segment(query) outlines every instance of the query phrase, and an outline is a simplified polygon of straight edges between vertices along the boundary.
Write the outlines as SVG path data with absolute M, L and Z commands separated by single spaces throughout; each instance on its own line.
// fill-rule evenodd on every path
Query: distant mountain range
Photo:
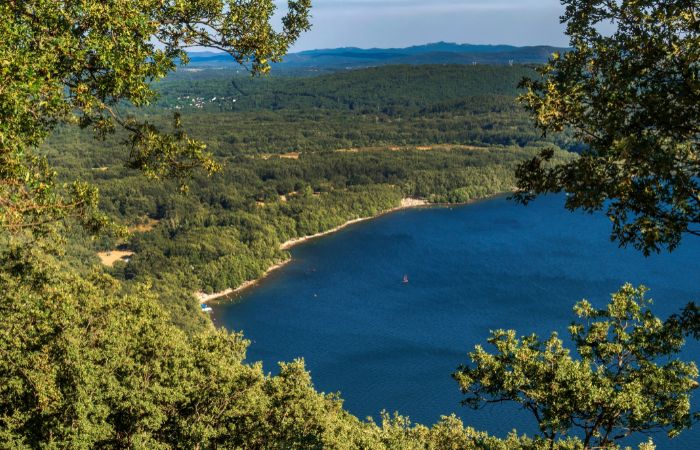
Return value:
M 287 55 L 282 63 L 275 65 L 279 69 L 350 69 L 398 64 L 418 65 L 423 64 L 512 64 L 545 63 L 553 52 L 564 52 L 568 49 L 548 46 L 534 46 L 520 47 L 505 45 L 477 45 L 441 42 L 399 49 L 394 48 L 386 49 L 375 48 L 371 49 L 346 48 L 311 50 Z M 188 67 L 226 67 L 235 65 L 235 61 L 226 53 L 200 52 L 190 54 L 191 61 Z

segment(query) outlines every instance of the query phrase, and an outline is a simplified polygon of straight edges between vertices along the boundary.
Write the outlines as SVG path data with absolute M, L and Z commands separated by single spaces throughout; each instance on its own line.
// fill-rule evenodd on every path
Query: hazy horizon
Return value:
M 525 47 L 534 47 L 545 46 L 561 48 L 565 48 L 569 45 L 554 45 L 546 43 L 526 45 L 519 45 L 501 42 L 487 43 L 459 42 L 437 41 L 432 42 L 424 42 L 405 46 L 393 47 L 380 47 L 376 46 L 370 47 L 346 46 L 330 47 L 321 47 L 297 50 L 293 49 L 288 53 L 291 54 L 312 51 L 318 51 L 340 49 L 353 49 L 368 50 L 379 49 L 400 49 L 425 46 L 443 43 L 447 44 L 481 46 L 511 46 L 520 48 Z M 221 50 L 202 47 L 187 49 L 187 52 L 191 54 L 205 54 L 209 53 L 214 54 L 221 54 L 226 53 Z
M 320 49 L 348 47 L 369 48 L 402 48 L 429 43 L 442 42 L 467 43 L 475 45 L 502 45 L 525 46 L 546 45 L 560 47 L 569 46 L 559 19 L 564 10 L 559 0 L 436 0 L 428 2 L 417 0 L 315 0 L 312 7 L 312 29 L 302 35 L 297 43 L 292 47 L 291 52 Z M 286 10 L 286 1 L 278 0 L 279 15 Z

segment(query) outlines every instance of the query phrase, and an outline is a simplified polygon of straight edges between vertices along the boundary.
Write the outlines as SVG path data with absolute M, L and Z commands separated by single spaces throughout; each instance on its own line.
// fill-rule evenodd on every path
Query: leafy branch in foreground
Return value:
M 9 0 L 0 4 L 0 199 L 0 221 L 6 230 L 38 230 L 64 217 L 92 215 L 96 191 L 81 189 L 65 199 L 56 191 L 52 172 L 32 154 L 56 125 L 67 123 L 93 128 L 101 137 L 121 126 L 130 133 L 131 155 L 129 165 L 143 170 L 152 177 L 181 176 L 200 166 L 210 173 L 218 168 L 202 144 L 186 137 L 178 123 L 173 135 L 167 135 L 151 124 L 123 116 L 118 106 L 128 104 L 138 107 L 150 104 L 157 95 L 150 84 L 175 70 L 178 61 L 187 62 L 186 48 L 192 46 L 214 47 L 227 52 L 241 64 L 250 63 L 252 75 L 267 73 L 271 62 L 279 61 L 299 35 L 310 27 L 309 18 L 310 0 L 290 0 L 280 31 L 276 31 L 271 22 L 276 8 L 274 0 L 247 1 L 219 0 L 132 0 L 116 2 L 74 0 L 58 2 L 34 0 L 26 1 Z
M 542 79 L 525 79 L 521 85 L 528 90 L 520 99 L 531 113 L 537 126 L 546 134 L 569 131 L 589 147 L 578 160 L 554 168 L 543 165 L 551 157 L 546 152 L 520 167 L 517 199 L 526 204 L 541 193 L 568 191 L 566 208 L 593 211 L 605 208 L 613 224 L 612 236 L 623 245 L 631 244 L 646 254 L 676 247 L 684 234 L 700 235 L 700 7 L 697 2 L 677 0 L 611 2 L 602 0 L 561 0 L 567 11 L 562 17 L 572 50 L 563 55 L 555 54 L 548 64 L 540 69 Z
M 664 322 L 652 314 L 649 308 L 651 301 L 644 298 L 646 289 L 627 284 L 614 294 L 606 309 L 597 310 L 585 300 L 578 303 L 573 309 L 582 322 L 573 323 L 569 330 L 579 357 L 573 357 L 555 333 L 544 341 L 534 334 L 518 339 L 514 330 L 493 332 L 488 341 L 497 350 L 491 354 L 479 345 L 469 354 L 472 364 L 462 366 L 453 374 L 466 398 L 462 401 L 467 406 L 478 408 L 490 403 L 515 402 L 533 414 L 545 439 L 551 443 L 575 429 L 582 434 L 584 448 L 616 448 L 616 442 L 634 433 L 665 431 L 671 438 L 690 426 L 695 419 L 690 408 L 690 394 L 697 386 L 698 369 L 694 363 L 682 361 L 676 357 L 684 344 L 683 330 L 670 321 Z

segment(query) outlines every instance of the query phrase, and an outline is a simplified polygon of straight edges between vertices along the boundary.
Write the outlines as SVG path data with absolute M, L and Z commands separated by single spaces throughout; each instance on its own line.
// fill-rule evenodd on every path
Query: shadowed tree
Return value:
M 567 191 L 566 208 L 590 211 L 605 209 L 612 222 L 612 237 L 622 245 L 630 244 L 647 254 L 677 247 L 684 234 L 700 235 L 700 4 L 693 0 L 643 0 L 637 1 L 561 0 L 566 9 L 563 19 L 572 50 L 564 54 L 555 54 L 548 64 L 540 69 L 542 79 L 525 79 L 521 85 L 528 90 L 520 99 L 531 112 L 536 124 L 545 134 L 568 131 L 589 148 L 575 161 L 555 167 L 546 164 L 553 152 L 547 151 L 519 167 L 517 200 L 527 203 L 542 193 Z

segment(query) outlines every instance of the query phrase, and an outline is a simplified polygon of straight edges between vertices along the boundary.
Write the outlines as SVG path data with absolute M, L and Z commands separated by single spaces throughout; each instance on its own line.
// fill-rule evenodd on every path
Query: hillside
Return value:
M 410 66 L 402 65 L 346 71 L 308 77 L 284 77 L 276 76 L 252 79 L 230 70 L 204 70 L 196 72 L 181 72 L 159 83 L 161 98 L 147 113 L 156 123 L 163 120 L 165 110 L 181 112 L 184 123 L 195 137 L 204 138 L 215 153 L 225 155 L 232 150 L 245 153 L 277 153 L 303 151 L 324 151 L 344 148 L 445 143 L 468 145 L 512 145 L 525 146 L 542 141 L 542 135 L 532 125 L 526 113 L 516 102 L 517 86 L 522 77 L 537 75 L 529 66 L 475 66 L 441 65 Z M 564 137 L 558 136 L 556 142 L 559 146 L 575 149 Z
M 523 77 L 536 77 L 536 73 L 530 66 L 475 66 L 430 64 L 420 66 L 396 65 L 325 74 L 313 77 L 278 77 L 253 78 L 225 70 L 207 70 L 199 72 L 184 72 L 173 75 L 158 85 L 161 96 L 158 106 L 186 106 L 192 104 L 191 99 L 199 97 L 214 110 L 249 111 L 254 110 L 317 109 L 352 111 L 386 112 L 397 114 L 414 114 L 438 105 L 478 97 L 508 97 L 510 101 L 518 94 L 517 85 Z

